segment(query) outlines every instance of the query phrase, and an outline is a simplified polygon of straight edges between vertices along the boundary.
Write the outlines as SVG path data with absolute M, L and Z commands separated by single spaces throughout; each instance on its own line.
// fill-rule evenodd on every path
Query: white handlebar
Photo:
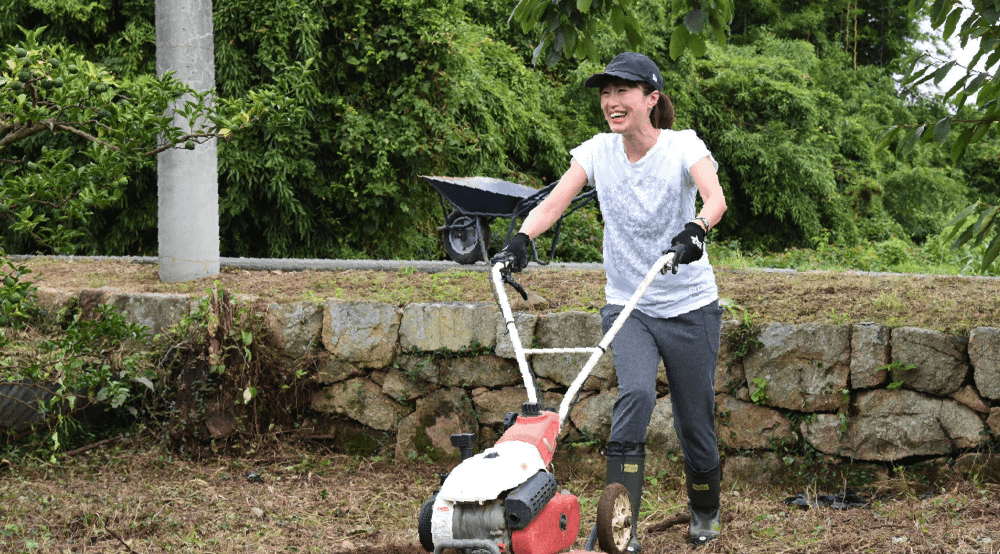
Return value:
M 498 302 L 515 352 L 515 356 L 527 391 L 528 402 L 538 403 L 538 395 L 525 354 L 582 353 L 592 354 L 570 386 L 560 405 L 559 412 L 560 429 L 565 421 L 576 396 L 597 363 L 610 346 L 613 339 L 657 275 L 672 267 L 675 252 L 667 252 L 655 262 L 609 330 L 596 347 L 582 348 L 528 349 L 522 347 L 504 285 L 502 272 L 510 262 L 498 262 L 492 266 L 491 275 Z

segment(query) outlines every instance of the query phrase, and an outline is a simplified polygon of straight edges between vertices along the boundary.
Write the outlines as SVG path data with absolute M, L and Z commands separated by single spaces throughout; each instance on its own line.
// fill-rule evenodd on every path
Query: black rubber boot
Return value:
M 618 442 L 609 442 L 607 452 L 607 461 L 606 484 L 615 483 L 622 483 L 629 492 L 632 510 L 632 537 L 625 550 L 631 553 L 638 553 L 642 551 L 638 538 L 638 520 L 644 476 L 645 454 L 644 443 Z
M 720 510 L 720 477 L 718 468 L 707 474 L 697 475 L 690 468 L 686 467 L 686 482 L 691 516 L 689 535 L 691 542 L 696 545 L 704 544 L 718 537 L 721 531 Z

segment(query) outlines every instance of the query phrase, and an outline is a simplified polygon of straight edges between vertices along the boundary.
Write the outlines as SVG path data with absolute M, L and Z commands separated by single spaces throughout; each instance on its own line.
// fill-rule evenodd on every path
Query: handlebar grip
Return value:
M 524 300 L 528 300 L 528 295 L 524 288 L 513 278 L 510 267 L 514 260 L 499 257 L 499 255 L 491 260 L 494 265 L 500 265 L 504 266 L 500 270 L 500 275 L 504 283 L 510 285 Z
M 675 275 L 679 264 L 678 260 L 682 258 L 686 248 L 684 244 L 677 244 L 670 247 L 668 250 L 664 251 L 664 254 L 673 253 L 673 257 L 668 262 L 664 264 L 660 271 L 660 273 L 664 275 L 671 271 Z

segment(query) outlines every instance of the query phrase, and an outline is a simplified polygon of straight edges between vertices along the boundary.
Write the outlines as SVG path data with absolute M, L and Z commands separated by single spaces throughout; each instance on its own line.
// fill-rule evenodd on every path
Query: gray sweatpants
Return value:
M 613 409 L 610 441 L 639 443 L 644 441 L 656 400 L 656 374 L 660 359 L 664 360 L 673 411 L 674 427 L 680 442 L 686 464 L 695 475 L 712 473 L 719 467 L 719 460 L 714 411 L 715 403 L 714 384 L 721 330 L 722 309 L 717 301 L 699 309 L 668 319 L 658 319 L 634 310 L 611 343 L 620 393 Z M 606 334 L 624 306 L 606 305 L 601 310 L 603 330 Z

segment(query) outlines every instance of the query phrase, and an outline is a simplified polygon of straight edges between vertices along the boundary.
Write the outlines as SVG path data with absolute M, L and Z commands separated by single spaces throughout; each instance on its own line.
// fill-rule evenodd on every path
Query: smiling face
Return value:
M 601 109 L 612 133 L 629 134 L 651 129 L 650 114 L 658 99 L 659 93 L 655 90 L 647 96 L 636 83 L 622 80 L 614 80 L 600 87 Z

